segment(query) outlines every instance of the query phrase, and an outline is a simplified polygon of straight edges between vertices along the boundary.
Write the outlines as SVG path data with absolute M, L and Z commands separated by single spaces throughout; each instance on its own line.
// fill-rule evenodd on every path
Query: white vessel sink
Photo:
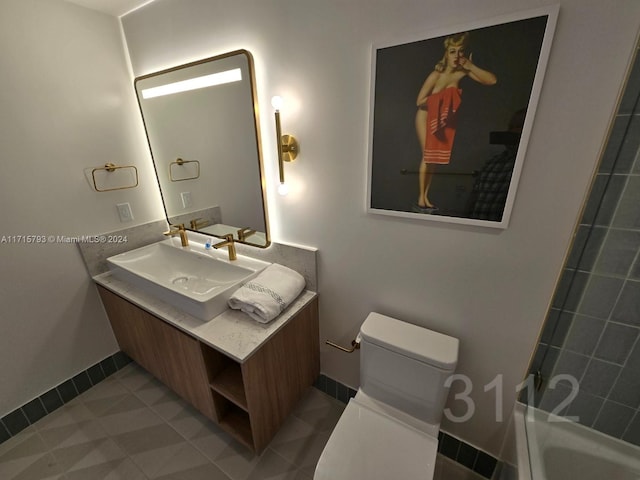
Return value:
M 110 257 L 107 260 L 110 270 L 116 277 L 129 282 L 149 293 L 202 320 L 208 321 L 227 309 L 227 302 L 234 291 L 267 267 L 270 263 L 239 255 L 234 262 L 229 261 L 226 248 L 206 250 L 202 244 L 196 243 L 188 247 L 181 247 L 177 239 L 169 239 Z

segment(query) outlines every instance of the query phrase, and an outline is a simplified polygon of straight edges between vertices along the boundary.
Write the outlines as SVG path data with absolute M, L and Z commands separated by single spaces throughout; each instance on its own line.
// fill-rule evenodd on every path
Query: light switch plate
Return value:
M 122 222 L 129 222 L 133 220 L 133 217 L 131 208 L 129 203 L 120 203 L 122 204 L 117 204 L 117 208 L 121 223 Z
M 191 192 L 182 192 L 181 195 L 182 202 L 183 206 L 184 209 L 192 207 L 193 203 L 192 199 Z

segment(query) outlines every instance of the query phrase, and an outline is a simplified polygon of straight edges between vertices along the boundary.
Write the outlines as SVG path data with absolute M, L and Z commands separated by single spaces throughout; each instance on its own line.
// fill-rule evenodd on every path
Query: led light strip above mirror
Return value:
M 241 68 L 236 68 L 230 70 L 193 78 L 181 81 L 158 86 L 145 89 L 141 91 L 142 97 L 146 99 L 199 89 L 219 85 L 240 81 L 242 80 Z

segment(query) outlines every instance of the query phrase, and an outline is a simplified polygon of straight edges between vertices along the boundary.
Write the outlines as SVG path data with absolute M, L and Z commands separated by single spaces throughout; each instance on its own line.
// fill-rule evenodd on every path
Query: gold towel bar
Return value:
M 188 180 L 195 179 L 199 178 L 200 174 L 200 162 L 197 160 L 184 160 L 181 158 L 177 158 L 176 161 L 169 163 L 169 176 L 171 181 L 174 182 Z M 175 165 L 181 166 L 190 163 L 196 163 L 196 172 L 195 176 L 184 178 L 174 178 L 173 173 L 172 166 Z
M 98 192 L 104 192 L 125 189 L 134 188 L 138 186 L 138 172 L 136 167 L 132 165 L 126 166 L 118 166 L 112 163 L 106 163 L 103 167 L 99 167 L 93 168 L 91 174 L 92 176 L 94 189 Z M 128 168 L 134 169 L 135 177 L 135 184 L 128 186 L 111 188 L 103 189 L 98 188 L 95 175 L 96 171 L 102 171 L 113 172 L 120 169 L 126 169 Z

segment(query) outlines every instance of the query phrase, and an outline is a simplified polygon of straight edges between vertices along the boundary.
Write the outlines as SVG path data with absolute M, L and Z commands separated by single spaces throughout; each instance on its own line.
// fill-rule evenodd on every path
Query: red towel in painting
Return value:
M 455 87 L 449 87 L 427 97 L 427 110 L 428 114 L 425 147 L 423 154 L 423 160 L 425 163 L 448 164 L 450 160 L 456 129 L 457 112 L 461 102 L 461 96 L 462 90 Z

